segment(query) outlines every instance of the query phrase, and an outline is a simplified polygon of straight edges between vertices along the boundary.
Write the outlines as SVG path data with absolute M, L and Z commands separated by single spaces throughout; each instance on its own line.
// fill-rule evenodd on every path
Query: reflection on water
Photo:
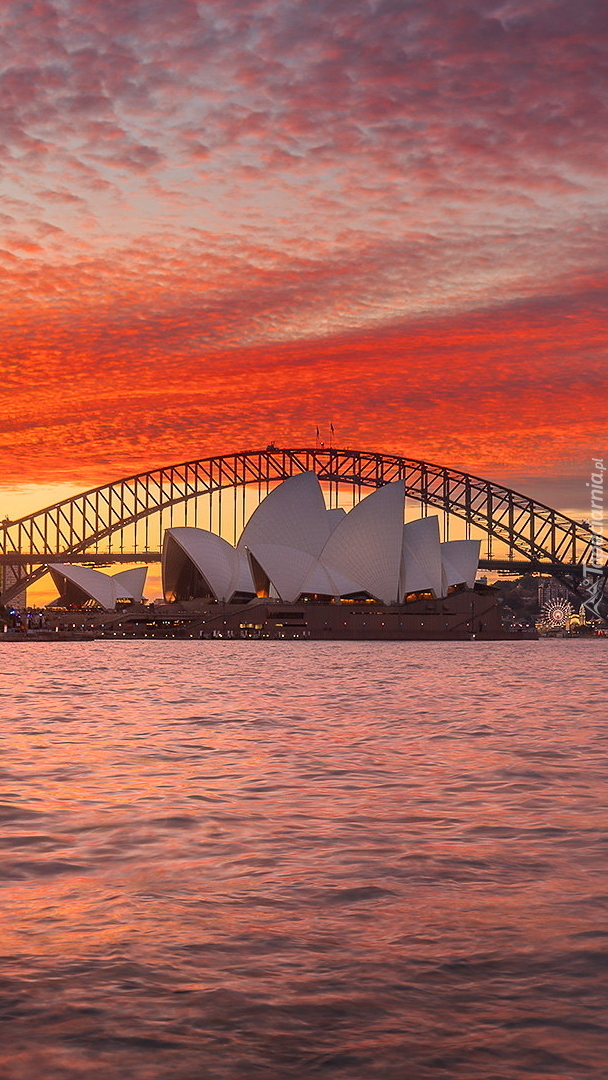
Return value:
M 3 933 L 0 1003 L 6 1033 L 0 1052 L 1 1080 L 274 1080 L 309 1077 L 398 1080 L 605 1077 L 608 1057 L 605 978 L 608 960 L 605 640 L 491 643 L 33 642 L 0 644 L 3 752 L 0 767 Z

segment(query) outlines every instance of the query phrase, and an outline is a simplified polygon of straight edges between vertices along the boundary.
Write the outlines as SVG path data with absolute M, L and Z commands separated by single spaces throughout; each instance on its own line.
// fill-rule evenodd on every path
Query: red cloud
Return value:
M 282 1 L 106 0 L 38 0 L 35 18 L 25 18 L 21 5 L 5 5 L 0 15 L 0 127 L 4 149 L 0 167 L 6 200 L 0 256 L 3 332 L 0 348 L 3 388 L 11 396 L 0 447 L 5 477 L 35 479 L 60 475 L 88 481 L 244 441 L 265 442 L 277 432 L 304 441 L 328 412 L 346 440 L 484 468 L 521 468 L 531 454 L 548 469 L 566 438 L 574 455 L 597 449 L 604 381 L 605 302 L 606 9 L 594 0 L 572 4 L 537 0 L 490 9 L 485 0 L 364 3 L 357 0 Z

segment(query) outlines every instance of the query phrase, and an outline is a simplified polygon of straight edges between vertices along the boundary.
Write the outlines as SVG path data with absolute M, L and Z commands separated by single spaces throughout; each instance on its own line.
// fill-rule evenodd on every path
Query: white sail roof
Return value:
M 328 522 L 329 521 L 330 530 L 331 532 L 346 515 L 346 511 L 343 507 L 330 508 L 326 512 Z
M 255 510 L 244 529 L 238 543 L 239 548 L 248 548 L 255 554 L 258 544 L 274 544 L 307 552 L 317 558 L 332 530 L 320 485 L 315 472 L 305 472 L 289 478 L 270 492 Z
M 162 562 L 163 572 L 163 590 L 166 595 L 176 595 L 179 590 L 179 580 L 188 562 L 192 564 L 206 583 L 211 594 L 218 600 L 229 600 L 236 591 L 255 591 L 244 555 L 217 534 L 193 527 L 178 527 L 165 531 Z
M 314 565 L 331 531 L 335 519 L 328 516 L 319 482 L 315 472 L 306 472 L 290 478 L 271 491 L 253 513 L 239 539 L 238 550 L 248 550 L 264 570 L 282 600 L 293 603 L 302 592 L 305 579 Z
M 410 593 L 430 590 L 437 599 L 443 595 L 442 567 L 438 518 L 434 516 L 419 519 L 403 525 L 403 541 L 400 588 L 400 596 L 402 600 Z
M 47 566 L 61 597 L 65 595 L 71 585 L 75 587 L 74 597 L 81 596 L 83 600 L 93 600 L 106 610 L 113 610 L 118 600 L 126 599 L 140 602 L 147 572 L 146 566 L 125 571 L 112 576 L 88 567 L 78 565 L 54 563 Z
M 317 563 L 317 559 L 307 552 L 293 547 L 288 547 L 280 544 L 256 543 L 255 547 L 251 552 L 274 587 L 280 599 L 287 603 L 296 601 L 303 590 L 303 584 L 311 570 Z
M 239 593 L 255 593 L 252 577 L 246 553 L 241 550 L 234 549 L 236 556 L 236 570 L 234 582 L 235 582 L 234 592 Z
M 143 566 L 122 571 L 112 576 L 112 580 L 117 600 L 122 599 L 131 599 L 137 602 L 141 602 L 143 598 L 143 594 L 147 573 L 147 567 Z
M 381 487 L 362 500 L 339 521 L 325 545 L 321 554 L 321 561 L 331 574 L 335 571 L 359 583 L 362 589 L 384 603 L 392 603 L 398 601 L 405 491 L 403 481 L 398 481 Z
M 308 594 L 316 594 L 337 597 L 368 591 L 359 583 L 346 577 L 335 569 L 329 570 L 321 561 L 317 560 L 304 581 L 301 592 Z
M 480 548 L 480 540 L 468 540 L 444 541 L 440 546 L 443 569 L 445 592 L 450 585 L 466 584 L 469 588 L 473 588 L 478 567 Z

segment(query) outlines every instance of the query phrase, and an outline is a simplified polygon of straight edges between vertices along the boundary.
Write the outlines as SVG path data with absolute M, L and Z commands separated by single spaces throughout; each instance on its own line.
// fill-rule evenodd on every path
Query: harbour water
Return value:
M 608 766 L 607 639 L 581 641 L 414 643 L 167 641 L 24 642 L 0 644 L 2 916 L 0 1077 L 4 1080 L 300 1080 L 306 1078 L 408 1080 L 598 1080 L 608 1075 Z

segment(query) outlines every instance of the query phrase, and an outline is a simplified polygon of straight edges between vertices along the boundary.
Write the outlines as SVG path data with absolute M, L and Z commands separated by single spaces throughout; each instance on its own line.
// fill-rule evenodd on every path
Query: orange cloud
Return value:
M 0 439 L 0 462 L 6 482 L 69 480 L 87 485 L 160 464 L 269 442 L 310 443 L 318 424 L 327 431 L 331 419 L 338 443 L 404 453 L 492 474 L 527 470 L 531 457 L 540 471 L 565 458 L 582 460 L 597 450 L 604 435 L 600 402 L 606 392 L 602 319 L 597 312 L 592 293 L 561 305 L 543 300 L 365 330 L 245 346 L 219 340 L 198 351 L 192 339 L 192 311 L 185 307 L 181 318 L 171 317 L 167 331 L 163 314 L 146 316 L 143 296 L 138 297 L 139 318 L 131 322 L 103 307 L 49 321 L 26 334 L 27 319 L 14 327 L 3 347 L 7 354 L 21 340 L 22 354 L 18 362 L 6 360 L 6 380 L 12 383 L 10 412 Z M 230 318 L 216 307 L 216 335 L 229 338 Z M 71 334 L 69 365 L 65 356 L 67 334 Z
M 179 0 L 125 4 L 123 0 L 37 0 L 35 20 L 13 4 L 0 11 L 3 200 L 0 248 L 0 378 L 6 403 L 0 435 L 0 463 L 6 484 L 62 479 L 89 484 L 164 462 L 276 439 L 303 442 L 331 418 L 340 440 L 512 476 L 529 475 L 529 462 L 548 477 L 563 460 L 581 461 L 603 449 L 602 404 L 605 395 L 607 98 L 603 73 L 608 30 L 600 4 L 538 0 L 491 9 L 482 0 L 363 4 L 355 0 L 325 0 L 307 5 L 291 0 Z

